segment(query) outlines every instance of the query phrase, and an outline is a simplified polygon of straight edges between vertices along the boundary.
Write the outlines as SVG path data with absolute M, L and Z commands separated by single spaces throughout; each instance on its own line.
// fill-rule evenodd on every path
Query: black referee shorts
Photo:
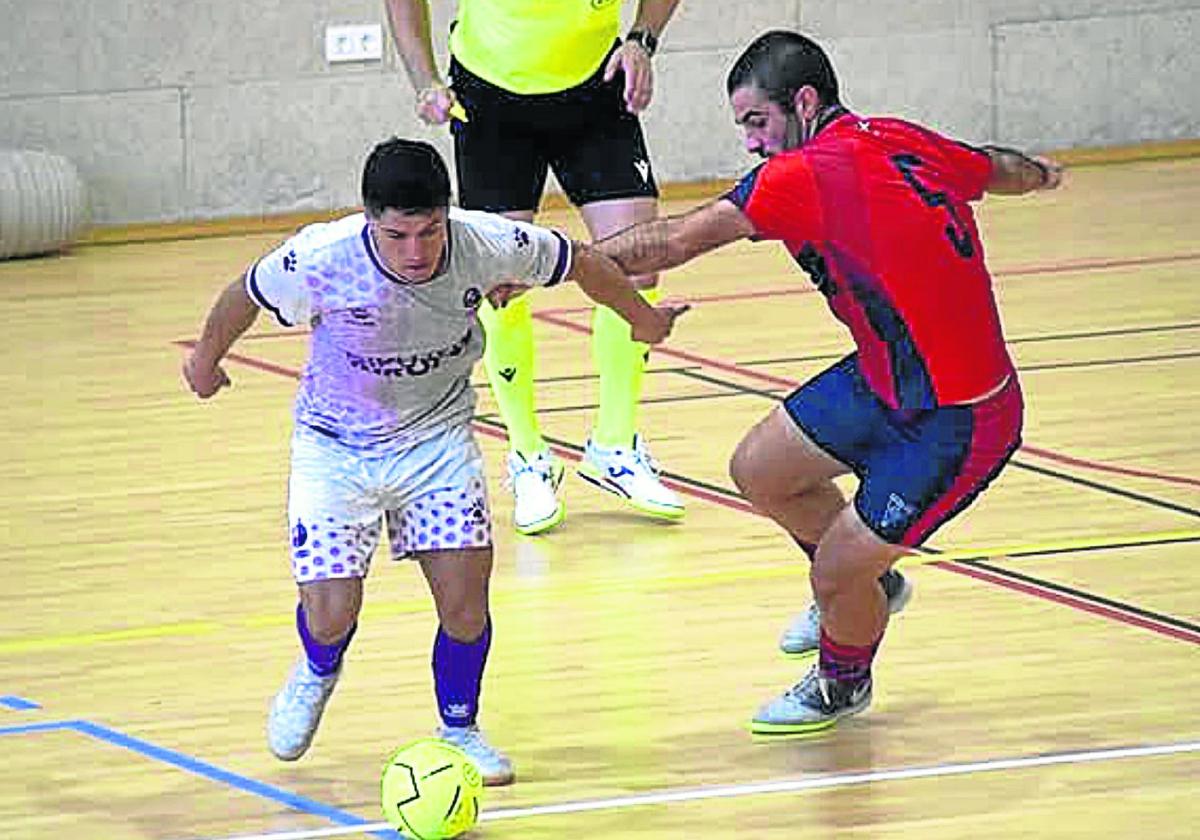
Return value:
M 549 94 L 515 94 L 479 78 L 453 59 L 450 70 L 452 88 L 469 115 L 468 122 L 452 121 L 458 184 L 458 203 L 465 209 L 493 211 L 537 210 L 550 168 L 574 206 L 600 201 L 636 197 L 657 197 L 658 193 L 638 117 L 626 111 L 623 96 L 624 78 L 619 72 L 611 82 L 603 82 L 603 63 L 594 75 L 576 87 Z

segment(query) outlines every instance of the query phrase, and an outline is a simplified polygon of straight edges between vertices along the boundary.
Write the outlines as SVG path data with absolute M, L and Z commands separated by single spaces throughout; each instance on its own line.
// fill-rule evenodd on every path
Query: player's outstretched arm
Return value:
M 201 336 L 183 364 L 183 375 L 192 391 L 204 400 L 231 383 L 220 363 L 232 345 L 255 321 L 259 308 L 246 291 L 243 278 L 239 278 L 228 285 L 221 293 L 209 313 Z
M 738 207 L 724 197 L 683 214 L 638 224 L 597 242 L 595 248 L 612 259 L 629 275 L 647 274 L 661 271 L 683 264 L 700 255 L 734 241 L 754 236 L 754 226 Z
M 420 119 L 428 124 L 443 124 L 449 119 L 457 101 L 453 92 L 442 80 L 437 69 L 431 38 L 429 0 L 384 0 L 395 45 L 417 95 L 416 110 Z
M 991 193 L 1016 195 L 1039 190 L 1051 190 L 1060 186 L 1063 178 L 1063 166 L 1050 158 L 1028 155 L 1018 150 L 999 146 L 983 146 L 984 150 L 992 160 L 993 171 L 986 190 Z
M 665 340 L 670 333 L 676 318 L 688 310 L 687 305 L 673 305 L 651 306 L 639 293 L 615 262 L 601 253 L 593 246 L 580 242 L 573 242 L 573 257 L 571 269 L 564 279 L 577 283 L 587 296 L 595 302 L 612 309 L 631 325 L 631 336 L 636 341 L 655 344 Z

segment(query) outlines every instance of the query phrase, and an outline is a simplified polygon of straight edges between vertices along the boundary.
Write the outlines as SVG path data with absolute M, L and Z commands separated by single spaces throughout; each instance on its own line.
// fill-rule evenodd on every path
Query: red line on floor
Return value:
M 994 270 L 991 275 L 997 279 L 1001 278 L 1096 271 L 1159 265 L 1198 260 L 1200 253 L 1181 254 L 1134 258 L 1086 260 L 1054 264 L 1019 266 Z M 688 296 L 669 295 L 671 300 L 695 304 L 729 301 L 737 301 L 815 293 L 816 289 L 805 284 L 735 292 Z M 537 310 L 541 314 L 560 315 L 588 313 L 593 309 L 590 305 L 570 307 L 560 307 Z
M 975 568 L 951 562 L 934 562 L 934 566 L 962 575 L 1016 591 L 1116 621 L 1134 626 L 1187 642 L 1200 645 L 1200 634 L 1079 598 L 1008 578 Z
M 752 379 L 786 387 L 793 387 L 797 384 L 795 380 L 775 376 L 757 371 L 732 363 L 727 362 L 662 345 L 655 345 L 652 351 L 654 355 L 665 356 L 692 362 Z M 533 313 L 535 318 L 582 334 L 591 334 L 591 327 L 551 314 L 538 311 Z
M 1038 447 L 1029 445 L 1023 445 L 1020 451 L 1056 462 L 1089 469 L 1121 475 L 1153 479 L 1187 486 L 1200 487 L 1200 480 L 1189 477 L 1113 465 L 1067 455 Z
M 1020 451 L 1034 456 L 1099 472 L 1152 479 L 1181 485 L 1200 487 L 1200 481 L 1194 478 L 1155 471 L 1136 469 L 1072 456 L 1024 443 Z M 654 355 L 661 355 L 684 360 L 762 382 L 791 389 L 799 386 L 799 380 L 769 374 L 731 362 L 660 345 L 653 349 Z M 552 324 L 583 334 L 590 334 L 590 327 L 556 316 L 535 312 L 534 317 Z

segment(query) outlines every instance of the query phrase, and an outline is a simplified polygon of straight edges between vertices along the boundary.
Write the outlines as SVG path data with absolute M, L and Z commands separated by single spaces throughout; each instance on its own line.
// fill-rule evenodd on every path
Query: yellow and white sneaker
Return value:
M 640 435 L 635 435 L 632 448 L 602 448 L 589 439 L 578 472 L 581 477 L 593 485 L 623 498 L 633 507 L 652 516 L 673 520 L 681 519 L 684 514 L 683 502 L 676 493 L 664 485 L 659 477 L 659 467 L 649 454 Z
M 565 471 L 561 463 L 547 450 L 528 459 L 519 452 L 511 451 L 507 457 L 508 483 L 514 495 L 514 527 L 520 534 L 533 535 L 547 531 L 562 522 L 565 517 L 565 504 L 556 496 Z

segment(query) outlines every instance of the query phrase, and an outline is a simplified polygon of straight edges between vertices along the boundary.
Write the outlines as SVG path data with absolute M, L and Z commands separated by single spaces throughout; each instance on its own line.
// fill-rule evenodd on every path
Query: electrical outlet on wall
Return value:
M 383 34 L 381 24 L 364 24 L 360 25 L 330 25 L 325 28 L 325 58 L 329 63 L 383 60 Z

